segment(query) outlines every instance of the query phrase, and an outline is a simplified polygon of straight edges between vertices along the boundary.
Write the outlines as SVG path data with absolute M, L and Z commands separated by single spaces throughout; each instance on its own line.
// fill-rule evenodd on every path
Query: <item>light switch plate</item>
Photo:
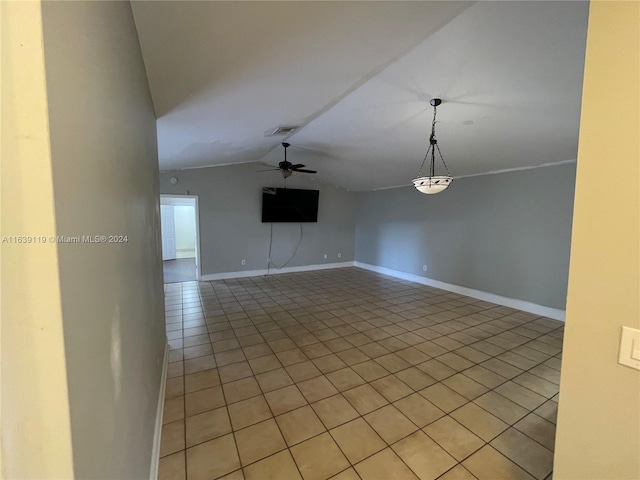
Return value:
M 622 330 L 618 363 L 624 365 L 640 370 L 640 330 L 635 329 L 623 326 Z

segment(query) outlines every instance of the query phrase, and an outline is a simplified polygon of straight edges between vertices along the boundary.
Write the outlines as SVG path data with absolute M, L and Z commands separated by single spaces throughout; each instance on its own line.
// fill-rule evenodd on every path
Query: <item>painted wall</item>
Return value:
M 424 195 L 410 187 L 358 193 L 356 221 L 356 261 L 426 277 L 444 282 L 559 309 L 565 309 L 575 172 L 575 163 L 549 167 L 456 179 L 448 190 L 433 196 Z
M 49 113 L 56 228 L 58 235 L 126 235 L 123 243 L 58 244 L 59 271 L 68 383 L 74 470 L 76 478 L 103 478 L 140 479 L 149 477 L 155 423 L 165 342 L 159 213 L 159 194 L 155 119 L 142 58 L 129 2 L 42 2 L 43 33 Z
M 196 226 L 195 221 L 195 208 L 191 206 L 180 206 L 178 205 L 174 207 L 174 218 L 176 241 L 176 246 L 177 258 L 191 258 L 196 256 L 195 248 Z
M 580 134 L 567 309 L 561 378 L 554 467 L 554 479 L 640 479 L 640 371 L 617 364 L 621 326 L 640 329 L 640 84 L 640 3 L 592 1 L 590 7 Z M 610 182 L 601 174 L 611 172 Z
M 1 450 L 2 478 L 73 479 L 72 449 L 68 402 L 67 377 L 63 338 L 63 322 L 58 273 L 58 252 L 55 244 L 47 239 L 56 232 L 53 201 L 53 184 L 49 143 L 46 92 L 40 2 L 0 2 L 2 83 L 0 94 L 2 98 L 1 149 L 1 236 L 44 236 L 44 243 L 2 243 L 1 248 L 1 313 L 2 317 L 1 356 L 2 373 L 0 390 L 2 427 Z
M 203 275 L 228 272 L 266 269 L 269 252 L 270 224 L 261 224 L 262 187 L 283 187 L 283 180 L 278 172 L 256 173 L 261 167 L 255 164 L 241 164 L 231 166 L 164 172 L 160 176 L 160 189 L 163 194 L 190 194 L 199 196 L 200 251 Z M 319 189 L 319 202 L 318 223 L 303 223 L 303 238 L 297 254 L 288 266 L 313 265 L 354 260 L 354 228 L 355 196 L 351 192 L 312 180 L 298 173 L 287 180 L 288 188 Z M 281 266 L 292 256 L 300 237 L 299 224 L 280 224 L 273 225 L 273 244 L 271 258 L 276 265 Z M 177 185 L 172 185 L 169 181 L 172 176 L 180 179 Z M 240 265 L 243 258 L 246 265 Z M 328 259 L 322 258 L 326 252 Z

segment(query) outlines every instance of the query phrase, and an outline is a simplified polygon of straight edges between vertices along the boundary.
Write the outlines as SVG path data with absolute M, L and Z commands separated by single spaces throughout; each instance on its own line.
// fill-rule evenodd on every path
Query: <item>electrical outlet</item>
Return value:
M 323 259 L 327 259 L 328 257 L 329 256 L 325 253 L 323 257 L 325 258 Z
M 425 273 L 427 270 L 427 265 L 423 265 L 423 266 L 422 268 Z
M 338 253 L 337 256 L 339 258 L 341 258 L 341 253 Z
M 246 263 L 245 259 L 242 259 L 241 261 L 241 265 L 243 265 L 243 267 Z

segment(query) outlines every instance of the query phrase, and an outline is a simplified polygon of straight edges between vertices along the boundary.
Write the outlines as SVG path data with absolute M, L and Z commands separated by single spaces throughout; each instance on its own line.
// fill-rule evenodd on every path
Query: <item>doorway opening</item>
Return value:
M 161 217 L 162 249 L 164 283 L 173 283 L 199 280 L 200 275 L 200 263 L 198 197 L 189 195 L 160 195 Z

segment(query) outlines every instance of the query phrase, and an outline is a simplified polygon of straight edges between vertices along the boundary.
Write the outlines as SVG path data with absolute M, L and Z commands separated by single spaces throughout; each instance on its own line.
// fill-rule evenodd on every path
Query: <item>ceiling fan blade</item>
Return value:
M 305 165 L 303 164 L 294 164 L 293 166 L 292 164 L 290 168 L 295 170 L 296 169 L 305 167 Z
M 318 172 L 314 170 L 302 169 L 292 169 L 293 171 L 303 173 L 311 173 L 313 174 L 318 173 Z

